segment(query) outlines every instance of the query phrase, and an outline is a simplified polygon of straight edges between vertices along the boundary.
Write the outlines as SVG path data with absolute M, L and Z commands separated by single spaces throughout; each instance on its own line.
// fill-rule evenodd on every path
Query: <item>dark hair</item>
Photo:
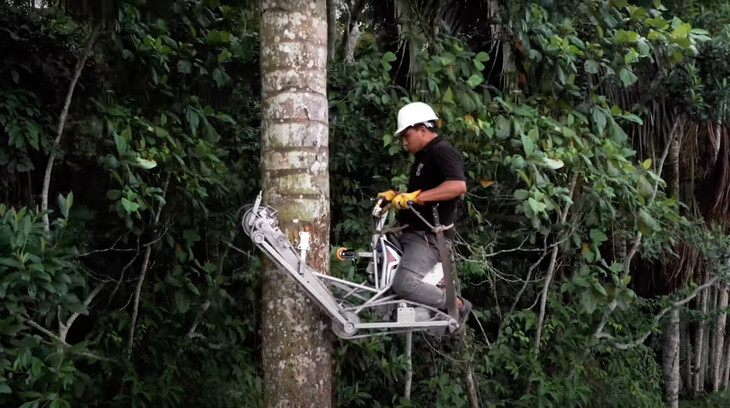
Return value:
M 427 129 L 433 132 L 435 132 L 437 123 L 436 120 L 433 120 L 429 121 L 421 123 L 419 124 L 425 126 Z

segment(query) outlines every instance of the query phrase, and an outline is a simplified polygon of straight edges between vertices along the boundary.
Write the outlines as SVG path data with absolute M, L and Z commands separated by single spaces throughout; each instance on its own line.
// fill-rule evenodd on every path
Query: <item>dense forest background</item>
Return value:
M 439 132 L 464 154 L 469 190 L 462 205 L 455 250 L 461 291 L 476 306 L 465 339 L 440 341 L 420 335 L 413 336 L 413 391 L 404 398 L 404 379 L 409 368 L 401 336 L 352 341 L 334 340 L 332 406 L 652 407 L 677 406 L 678 398 L 707 406 L 729 405 L 730 347 L 727 329 L 730 228 L 730 6 L 722 1 L 549 0 L 514 2 L 495 0 L 331 0 L 327 2 L 331 246 L 364 247 L 369 240 L 371 199 L 381 190 L 406 187 L 408 153 L 392 136 L 397 108 L 414 99 L 430 103 L 442 119 Z M 260 6 L 247 0 L 159 1 L 8 1 L 0 7 L 0 407 L 259 407 L 264 405 L 261 354 L 261 258 L 240 229 L 240 207 L 253 201 L 260 188 L 261 127 Z M 354 279 L 363 277 L 362 264 L 335 263 L 331 273 Z

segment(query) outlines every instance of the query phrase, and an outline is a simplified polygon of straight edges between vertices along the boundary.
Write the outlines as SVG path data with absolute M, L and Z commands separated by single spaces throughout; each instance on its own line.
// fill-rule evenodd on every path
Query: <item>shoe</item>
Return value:
M 463 298 L 458 298 L 461 300 L 462 304 L 459 308 L 459 322 L 461 326 L 464 326 L 467 320 L 472 308 L 472 304 L 467 300 Z

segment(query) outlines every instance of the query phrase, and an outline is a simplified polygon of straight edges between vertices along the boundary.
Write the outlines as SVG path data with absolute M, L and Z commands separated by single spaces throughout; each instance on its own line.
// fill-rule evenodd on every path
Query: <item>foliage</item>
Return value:
M 640 299 L 632 281 L 642 276 L 629 254 L 638 236 L 640 262 L 677 259 L 680 241 L 699 253 L 708 269 L 722 273 L 729 240 L 722 226 L 691 218 L 688 206 L 668 191 L 661 147 L 650 156 L 637 152 L 636 130 L 649 123 L 652 98 L 676 100 L 677 110 L 700 122 L 727 120 L 728 35 L 709 11 L 727 12 L 725 5 L 674 12 L 655 3 L 639 6 L 618 1 L 510 3 L 499 18 L 500 40 L 514 52 L 515 72 L 497 72 L 504 54 L 453 26 L 413 35 L 415 43 L 385 41 L 378 20 L 364 25 L 353 64 L 332 60 L 329 70 L 332 243 L 355 247 L 366 245 L 372 196 L 388 188 L 405 189 L 409 162 L 404 148 L 393 136 L 397 108 L 415 99 L 431 103 L 441 119 L 438 132 L 463 153 L 469 183 L 457 230 L 457 260 L 463 294 L 474 301 L 476 323 L 467 346 L 414 335 L 414 392 L 410 401 L 401 398 L 406 363 L 400 337 L 337 343 L 334 400 L 338 406 L 467 406 L 462 358 L 469 359 L 481 397 L 493 406 L 661 406 L 655 317 L 673 298 Z M 240 1 L 177 2 L 173 9 L 161 15 L 135 1 L 120 2 L 117 17 L 102 30 L 75 94 L 61 144 L 52 144 L 67 84 L 91 27 L 71 20 L 63 9 L 0 6 L 0 42 L 5 59 L 0 65 L 0 336 L 0 406 L 262 406 L 258 357 L 258 274 L 261 262 L 238 232 L 238 207 L 250 201 L 258 189 L 259 117 L 258 39 L 256 9 Z M 52 182 L 52 227 L 45 233 L 36 207 L 47 159 L 52 152 L 58 159 Z M 351 279 L 362 276 L 357 264 L 333 264 L 332 272 Z M 545 317 L 541 323 L 539 301 L 549 272 Z M 625 351 L 614 347 L 647 334 L 648 340 Z M 630 91 L 644 97 L 627 105 L 620 96 Z M 428 21 L 407 25 L 429 27 Z

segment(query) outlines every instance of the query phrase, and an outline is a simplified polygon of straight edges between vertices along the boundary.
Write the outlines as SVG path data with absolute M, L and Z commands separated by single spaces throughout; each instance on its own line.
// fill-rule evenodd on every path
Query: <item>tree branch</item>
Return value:
M 636 235 L 631 248 L 628 253 L 624 262 L 624 267 L 622 275 L 622 281 L 629 275 L 631 262 L 638 251 L 643 235 L 641 231 L 637 231 Z M 674 123 L 670 132 L 670 136 L 668 142 L 667 142 L 657 167 L 657 175 L 660 179 L 664 163 L 667 157 L 681 119 L 677 118 Z M 610 315 L 615 309 L 617 305 L 617 301 L 614 297 L 607 306 L 602 317 L 601 321 L 593 335 L 597 337 L 601 333 L 607 322 Z M 655 182 L 653 192 L 647 204 L 648 205 L 653 204 L 657 194 L 659 186 L 659 179 Z
M 602 332 L 603 327 L 605 326 L 608 315 L 604 313 L 604 316 L 598 330 L 594 334 L 595 339 L 606 339 L 610 341 L 615 348 L 622 350 L 626 350 L 637 346 L 643 343 L 653 331 L 652 329 L 648 331 L 634 340 L 627 343 L 618 343 L 615 338 L 615 337 L 607 333 Z M 672 305 L 661 310 L 653 319 L 653 324 L 657 324 L 666 313 L 675 308 L 680 307 L 691 301 L 693 299 L 701 292 L 716 283 L 720 278 L 717 275 L 707 282 L 697 287 L 686 297 L 681 300 L 672 303 Z M 611 301 L 614 305 L 612 311 L 616 306 L 616 301 Z
M 149 261 L 152 249 L 152 245 L 148 245 L 145 249 L 140 275 L 134 294 L 133 307 L 128 336 L 126 353 L 128 357 L 131 356 L 134 341 L 134 333 L 139 310 L 139 301 L 141 294 L 141 292 L 149 265 Z M 154 218 L 153 225 L 157 225 L 163 208 L 164 208 L 166 195 L 171 177 L 169 173 L 163 186 L 162 193 L 163 200 L 160 204 Z
M 76 86 L 87 60 L 90 55 L 100 28 L 100 24 L 95 24 L 92 29 L 81 57 L 77 63 L 74 74 L 70 83 L 63 107 L 60 115 L 53 147 L 57 146 L 60 142 L 64 129 L 69 109 Z M 48 194 L 55 157 L 51 150 L 46 166 L 41 196 L 41 202 L 42 218 L 45 232 L 48 232 L 50 228 L 49 218 L 47 213 L 48 205 Z
M 540 300 L 540 309 L 538 317 L 537 329 L 533 347 L 535 351 L 538 351 L 540 343 L 546 308 L 546 301 L 550 286 L 556 267 L 559 248 L 556 244 L 552 250 L 551 257 L 544 284 Z M 578 178 L 578 173 L 574 173 L 571 178 L 570 187 L 569 201 L 565 203 L 565 206 L 559 218 L 561 224 L 565 224 L 569 211 L 572 205 Z
M 60 309 L 58 312 L 59 337 L 64 343 L 67 337 L 68 331 L 78 317 L 81 313 L 79 312 L 73 313 L 65 323 L 62 322 L 60 316 Z M 91 301 L 98 295 L 105 286 L 106 283 L 102 283 L 95 287 L 83 303 L 86 308 L 90 305 Z
M 49 330 L 29 318 L 21 316 L 21 320 L 25 323 L 39 331 L 48 337 L 55 342 L 67 349 L 72 349 L 73 346 L 68 343 L 63 339 L 58 336 Z M 72 353 L 81 356 L 98 360 L 107 361 L 114 361 L 116 360 L 107 357 L 101 356 L 91 352 L 85 351 L 78 352 L 72 351 Z

